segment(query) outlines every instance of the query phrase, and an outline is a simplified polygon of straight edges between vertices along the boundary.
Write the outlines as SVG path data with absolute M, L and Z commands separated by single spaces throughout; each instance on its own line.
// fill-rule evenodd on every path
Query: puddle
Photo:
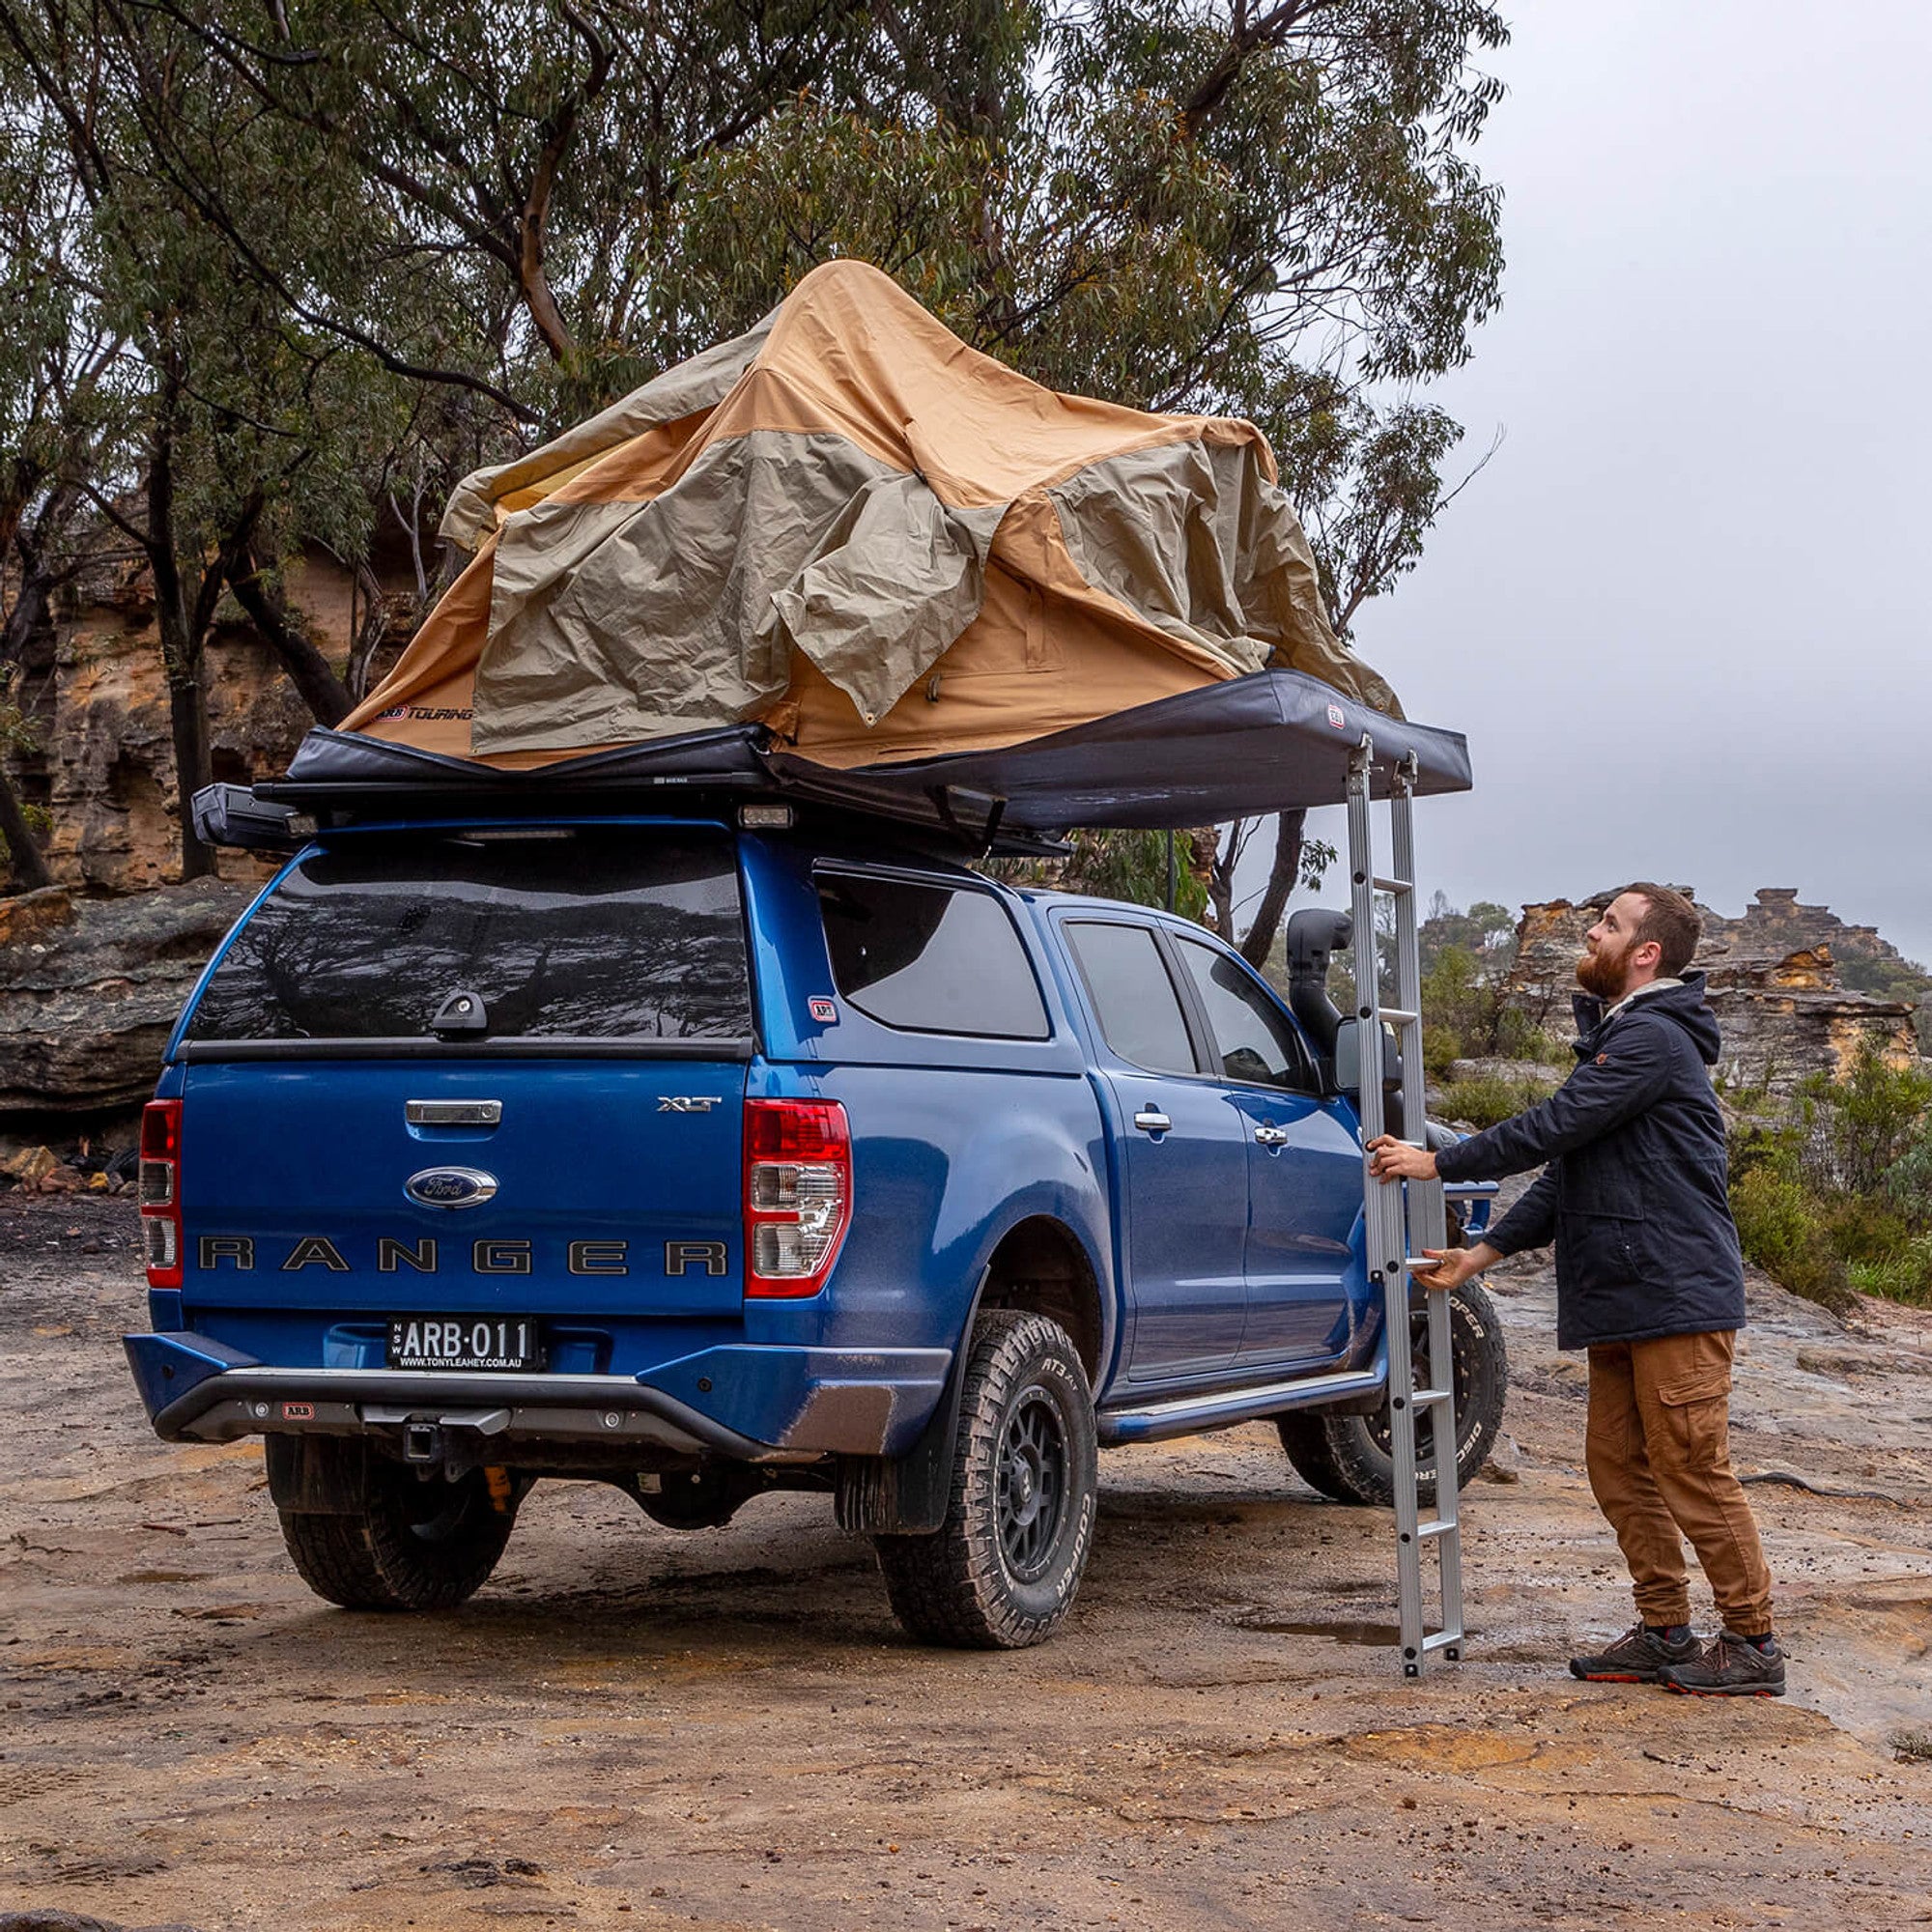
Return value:
M 1322 1622 L 1286 1620 L 1272 1617 L 1263 1611 L 1236 1615 L 1232 1621 L 1239 1628 L 1258 1633 L 1324 1638 L 1348 1644 L 1381 1647 L 1397 1645 L 1401 1639 L 1397 1625 L 1363 1621 Z

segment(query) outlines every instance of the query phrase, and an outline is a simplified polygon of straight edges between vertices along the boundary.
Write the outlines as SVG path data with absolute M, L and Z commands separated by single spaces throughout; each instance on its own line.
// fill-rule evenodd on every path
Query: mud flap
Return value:
M 982 1273 L 949 1376 L 930 1418 L 914 1445 L 903 1458 L 847 1457 L 839 1463 L 835 1506 L 836 1520 L 841 1529 L 870 1535 L 931 1535 L 943 1528 L 951 1497 L 965 1368 L 970 1351 L 980 1305 L 990 1272 Z
M 368 1442 L 363 1438 L 315 1437 L 285 1434 L 268 1434 L 264 1439 L 269 1491 L 277 1509 L 288 1514 L 355 1516 L 368 1508 L 367 1478 Z

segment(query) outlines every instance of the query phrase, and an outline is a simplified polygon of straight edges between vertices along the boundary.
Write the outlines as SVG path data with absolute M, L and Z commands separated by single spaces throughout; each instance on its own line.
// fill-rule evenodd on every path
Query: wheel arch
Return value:
M 1067 1332 L 1087 1375 L 1091 1391 L 1098 1389 L 1114 1338 L 1098 1271 L 1081 1239 L 1065 1222 L 1047 1213 L 1034 1213 L 1016 1222 L 999 1236 L 988 1255 L 962 1348 L 970 1345 L 971 1324 L 981 1309 L 1001 1308 L 1040 1314 L 1058 1322 Z

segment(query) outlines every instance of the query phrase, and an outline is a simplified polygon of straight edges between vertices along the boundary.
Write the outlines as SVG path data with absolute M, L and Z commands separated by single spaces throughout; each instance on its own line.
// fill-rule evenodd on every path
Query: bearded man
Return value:
M 1585 1460 L 1593 1492 L 1617 1537 L 1633 1579 L 1639 1623 L 1601 1653 L 1570 1660 L 1572 1674 L 1589 1681 L 1662 1683 L 1678 1691 L 1711 1695 L 1783 1695 L 1786 1661 L 1773 1632 L 1771 1582 L 1752 1513 L 1728 1458 L 1728 1407 L 1734 1337 L 1746 1319 L 1742 1261 L 1727 1198 L 1725 1131 L 1707 1068 L 1719 1059 L 1719 1036 L 1699 974 L 1687 972 L 1702 924 L 1690 901 L 1673 890 L 1644 881 L 1619 892 L 1590 931 L 1578 967 L 1577 1067 L 1560 1090 L 1538 1106 L 1434 1154 L 1385 1135 L 1370 1144 L 1371 1169 L 1378 1179 L 1487 1179 L 1545 1167 L 1519 1204 L 1474 1248 L 1427 1252 L 1437 1265 L 1416 1278 L 1447 1291 L 1512 1254 L 1555 1242 L 1558 1347 L 1587 1350 L 1590 1380 Z M 1707 1644 L 1693 1636 L 1682 1534 L 1694 1548 L 1723 1625 Z

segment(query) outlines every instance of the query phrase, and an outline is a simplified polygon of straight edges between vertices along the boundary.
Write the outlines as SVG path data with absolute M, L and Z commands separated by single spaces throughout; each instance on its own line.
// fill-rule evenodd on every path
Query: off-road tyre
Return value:
M 469 1599 L 491 1576 L 511 1535 L 519 1488 L 500 1479 L 495 1497 L 486 1470 L 472 1469 L 451 1484 L 437 1470 L 422 1478 L 412 1468 L 370 1455 L 362 1480 L 363 1507 L 355 1515 L 280 1511 L 283 1537 L 295 1567 L 312 1591 L 346 1609 L 420 1612 L 449 1609 Z
M 873 1538 L 892 1607 L 905 1631 L 924 1642 L 960 1648 L 1011 1649 L 1041 1643 L 1058 1630 L 1071 1608 L 1093 1545 L 1097 1494 L 1097 1447 L 1091 1394 L 1077 1351 L 1062 1326 L 1038 1314 L 995 1309 L 980 1316 L 964 1375 L 952 1482 L 946 1518 L 936 1535 L 883 1535 Z
M 1387 1410 L 1369 1415 L 1317 1410 L 1294 1411 L 1276 1418 L 1280 1439 L 1295 1471 L 1318 1492 L 1340 1502 L 1386 1507 L 1394 1500 L 1394 1461 Z M 1508 1384 L 1507 1353 L 1493 1304 L 1480 1284 L 1471 1280 L 1449 1293 L 1457 1424 L 1457 1481 L 1459 1490 L 1472 1481 L 1493 1449 L 1502 1422 Z M 1435 1502 L 1435 1469 L 1432 1422 L 1425 1410 L 1417 1418 L 1418 1495 L 1426 1504 Z M 1427 1316 L 1419 1297 L 1411 1305 L 1411 1348 L 1417 1387 L 1430 1386 Z

